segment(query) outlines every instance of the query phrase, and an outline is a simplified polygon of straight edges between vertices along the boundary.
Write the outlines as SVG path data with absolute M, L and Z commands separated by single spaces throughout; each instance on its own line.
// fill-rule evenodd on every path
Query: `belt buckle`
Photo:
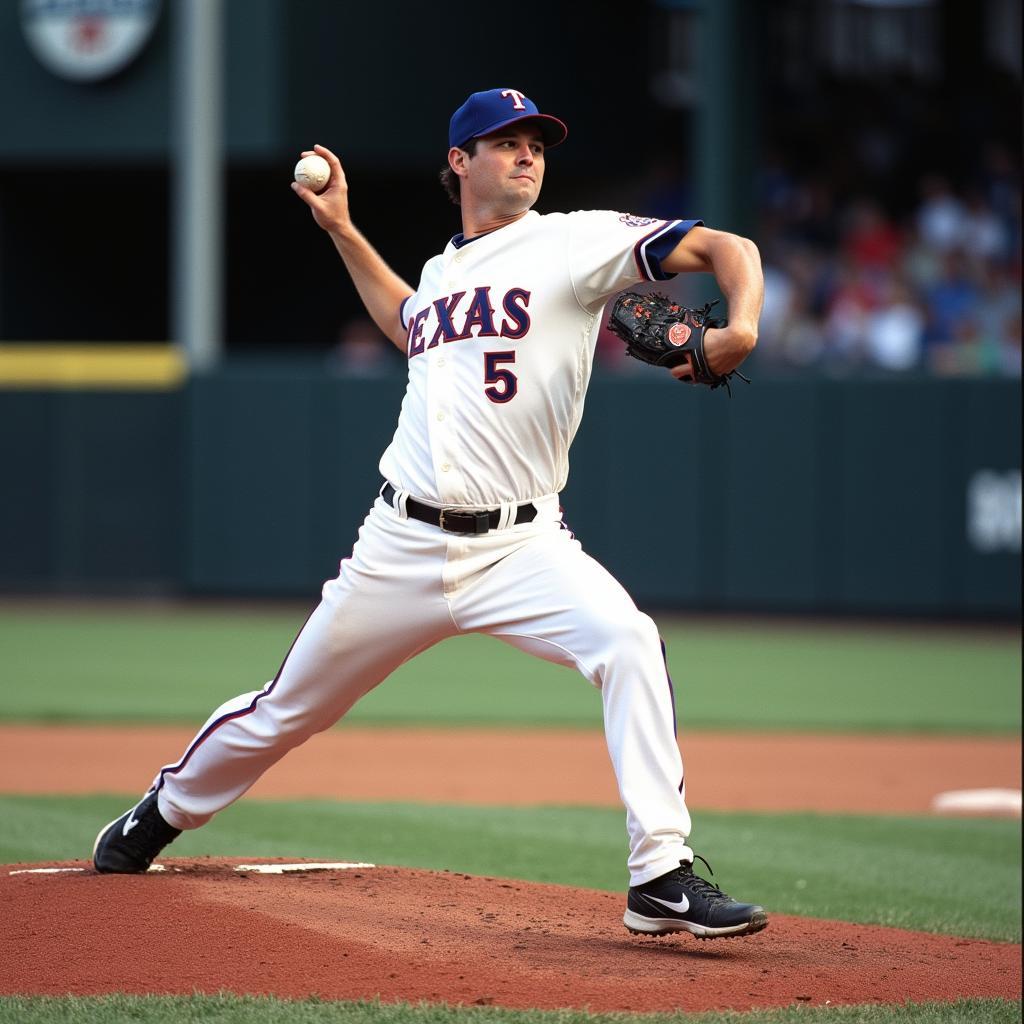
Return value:
M 455 511 L 440 509 L 438 524 L 443 531 L 459 534 L 468 534 L 477 535 L 489 532 L 490 526 L 490 517 L 488 511 Z M 464 529 L 455 525 L 454 520 L 472 520 Z M 452 525 L 446 524 L 449 519 L 453 520 Z

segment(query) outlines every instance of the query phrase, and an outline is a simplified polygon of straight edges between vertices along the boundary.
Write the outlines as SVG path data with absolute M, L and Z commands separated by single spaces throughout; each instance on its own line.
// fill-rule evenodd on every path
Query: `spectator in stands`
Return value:
M 988 203 L 980 190 L 974 189 L 968 194 L 963 222 L 963 238 L 962 245 L 966 255 L 978 264 L 983 264 L 988 261 L 1004 262 L 1009 257 L 1009 239 L 1007 230 L 1002 221 Z
M 356 317 L 343 325 L 339 331 L 337 343 L 327 354 L 327 367 L 338 376 L 362 377 L 373 377 L 389 375 L 399 368 L 398 353 L 372 321 L 365 317 Z
M 968 324 L 974 325 L 980 297 L 980 292 L 970 272 L 970 265 L 960 249 L 950 249 L 945 254 L 939 279 L 927 290 L 928 326 L 926 340 L 933 344 L 947 344 L 955 339 L 971 336 L 971 332 L 964 327 Z
M 903 240 L 901 234 L 889 220 L 878 203 L 870 199 L 863 198 L 854 202 L 847 212 L 845 219 L 843 249 L 856 265 L 869 271 L 880 273 L 886 272 L 895 266 L 903 250 Z
M 924 244 L 941 253 L 962 245 L 963 241 L 965 212 L 964 206 L 955 196 L 947 179 L 936 173 L 925 177 L 921 183 L 922 203 L 917 212 L 917 230 Z
M 830 301 L 825 322 L 826 349 L 824 354 L 826 363 L 831 369 L 845 369 L 864 361 L 869 317 L 877 304 L 875 288 L 866 270 L 847 257 L 840 263 L 840 273 Z
M 883 369 L 896 372 L 912 370 L 920 364 L 922 357 L 926 317 L 905 280 L 891 276 L 886 282 L 879 306 L 866 318 L 865 349 L 870 364 Z

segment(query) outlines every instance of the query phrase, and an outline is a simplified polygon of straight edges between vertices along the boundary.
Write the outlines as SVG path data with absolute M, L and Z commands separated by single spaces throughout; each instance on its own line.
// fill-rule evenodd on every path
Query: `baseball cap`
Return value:
M 514 123 L 525 120 L 535 120 L 548 147 L 560 144 L 567 137 L 567 127 L 561 120 L 550 115 L 540 113 L 535 103 L 517 89 L 492 89 L 474 93 L 452 115 L 449 130 L 449 147 L 461 147 L 471 139 L 485 135 Z

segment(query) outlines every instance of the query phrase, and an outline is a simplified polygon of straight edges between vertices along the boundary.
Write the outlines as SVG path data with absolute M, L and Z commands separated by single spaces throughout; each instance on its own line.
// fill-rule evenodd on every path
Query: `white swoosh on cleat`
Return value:
M 134 818 L 134 810 L 138 808 L 133 808 L 133 809 L 123 827 L 122 832 L 122 836 L 127 836 L 134 827 L 139 824 L 139 820 Z
M 680 902 L 670 902 L 647 894 L 647 899 L 660 904 L 673 911 L 679 913 L 683 913 L 689 909 L 689 901 L 685 895 L 682 896 Z

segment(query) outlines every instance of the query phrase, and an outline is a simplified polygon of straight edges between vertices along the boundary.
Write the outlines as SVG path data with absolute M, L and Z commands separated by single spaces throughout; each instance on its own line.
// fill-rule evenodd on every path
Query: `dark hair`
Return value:
M 439 179 L 451 202 L 456 205 L 460 205 L 460 190 L 459 177 L 452 171 L 451 166 L 447 166 L 439 172 Z M 478 138 L 471 138 L 464 146 L 458 147 L 466 152 L 470 157 L 474 156 L 477 148 Z

